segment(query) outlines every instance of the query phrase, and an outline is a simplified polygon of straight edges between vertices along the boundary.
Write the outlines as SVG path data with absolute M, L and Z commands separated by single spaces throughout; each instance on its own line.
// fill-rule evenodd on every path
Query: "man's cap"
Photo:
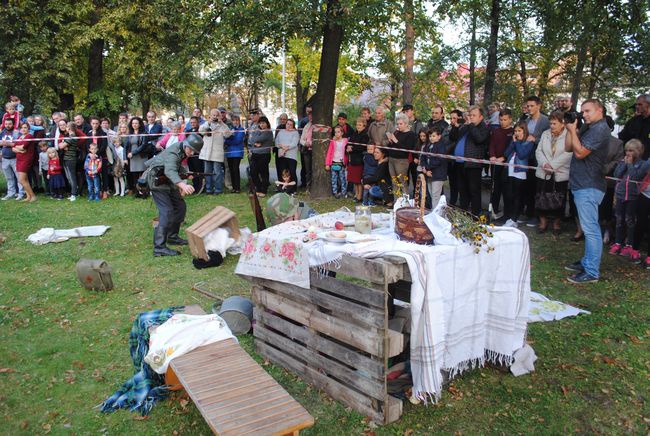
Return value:
M 265 211 L 268 219 L 271 225 L 276 225 L 285 221 L 296 213 L 299 206 L 299 202 L 296 198 L 284 193 L 277 193 L 267 200 Z
M 414 106 L 411 104 L 404 104 L 404 105 L 402 109 L 403 112 L 414 109 Z
M 259 108 L 253 108 L 249 110 L 249 114 L 255 114 L 260 113 L 260 112 Z
M 220 112 L 227 112 L 226 108 L 224 107 L 219 107 L 216 109 Z
M 191 148 L 195 153 L 200 153 L 204 143 L 202 137 L 195 133 L 190 133 L 183 142 L 183 146 Z
M 341 111 L 338 115 L 338 118 L 342 118 L 346 119 L 348 118 L 346 113 L 342 112 Z

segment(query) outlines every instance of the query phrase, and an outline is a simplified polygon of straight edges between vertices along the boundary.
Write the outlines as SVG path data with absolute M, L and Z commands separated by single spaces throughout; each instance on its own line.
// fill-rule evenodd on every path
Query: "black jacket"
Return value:
M 369 136 L 365 130 L 361 132 L 354 131 L 350 137 L 349 142 L 356 144 L 351 144 L 352 148 L 352 152 L 348 154 L 348 165 L 363 165 L 363 155 L 366 151 L 366 146 L 357 144 L 369 144 Z
M 618 137 L 625 142 L 629 141 L 631 139 L 638 139 L 643 143 L 644 147 L 643 159 L 645 160 L 650 157 L 650 117 L 644 117 L 639 114 L 628 121 L 621 132 L 619 133 Z
M 489 145 L 490 133 L 488 126 L 483 122 L 476 125 L 469 123 L 462 126 L 459 131 L 459 140 L 465 135 L 467 135 L 464 151 L 464 157 L 480 159 L 484 159 L 487 155 L 488 145 Z M 482 168 L 482 163 L 466 162 L 464 164 L 466 168 Z

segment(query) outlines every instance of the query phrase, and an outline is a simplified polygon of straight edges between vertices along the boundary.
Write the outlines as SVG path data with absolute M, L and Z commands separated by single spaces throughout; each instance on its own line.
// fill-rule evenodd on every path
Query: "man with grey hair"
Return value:
M 392 122 L 386 118 L 385 111 L 382 106 L 378 106 L 375 110 L 375 120 L 370 125 L 368 129 L 368 133 L 371 143 L 379 147 L 385 147 L 389 145 L 389 139 L 386 133 L 391 133 L 395 130 Z
M 638 139 L 643 143 L 644 147 L 643 160 L 650 158 L 650 94 L 643 94 L 638 96 L 635 105 L 635 116 L 626 123 L 623 129 L 619 134 L 618 137 L 625 142 L 629 141 L 631 139 Z
M 199 127 L 199 133 L 203 134 L 203 138 L 204 144 L 200 152 L 199 157 L 204 163 L 204 171 L 210 175 L 206 177 L 205 193 L 217 195 L 222 193 L 223 189 L 225 168 L 224 163 L 224 139 L 230 137 L 232 133 L 229 128 L 222 120 L 220 111 L 217 109 L 210 110 L 210 119 Z

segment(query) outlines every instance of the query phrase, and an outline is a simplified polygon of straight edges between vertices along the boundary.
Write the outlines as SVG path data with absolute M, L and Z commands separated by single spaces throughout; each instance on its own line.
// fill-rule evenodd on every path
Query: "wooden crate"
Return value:
M 293 372 L 306 381 L 323 390 L 335 399 L 356 410 L 380 424 L 387 424 L 398 420 L 402 413 L 402 401 L 388 394 L 386 377 L 388 370 L 388 359 L 402 352 L 406 342 L 402 334 L 388 329 L 389 284 L 410 279 L 408 269 L 402 260 L 366 259 L 345 256 L 336 271 L 338 278 L 311 273 L 311 289 L 305 289 L 276 281 L 246 276 L 253 284 L 252 294 L 255 305 L 255 345 L 257 352 L 277 364 Z M 363 286 L 349 281 L 351 277 L 365 281 Z
M 220 227 L 228 228 L 231 238 L 238 239 L 240 235 L 238 220 L 234 212 L 222 206 L 218 206 L 198 220 L 186 230 L 190 249 L 193 257 L 209 260 L 205 247 L 203 238 L 208 234 Z

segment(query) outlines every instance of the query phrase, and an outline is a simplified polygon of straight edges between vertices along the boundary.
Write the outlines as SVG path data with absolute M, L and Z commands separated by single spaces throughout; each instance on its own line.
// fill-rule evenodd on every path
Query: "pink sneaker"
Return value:
M 630 253 L 633 249 L 632 246 L 628 245 L 626 245 L 620 250 L 619 254 L 620 256 L 628 258 L 630 257 Z
M 630 249 L 629 254 L 629 260 L 635 264 L 640 264 L 641 262 L 641 258 L 640 251 L 638 250 Z
M 650 256 L 647 256 L 644 261 L 643 264 L 643 266 L 646 268 L 644 269 L 650 270 Z
M 614 255 L 618 254 L 621 249 L 621 244 L 617 243 L 613 243 L 615 244 L 612 244 L 608 252 L 610 254 Z

